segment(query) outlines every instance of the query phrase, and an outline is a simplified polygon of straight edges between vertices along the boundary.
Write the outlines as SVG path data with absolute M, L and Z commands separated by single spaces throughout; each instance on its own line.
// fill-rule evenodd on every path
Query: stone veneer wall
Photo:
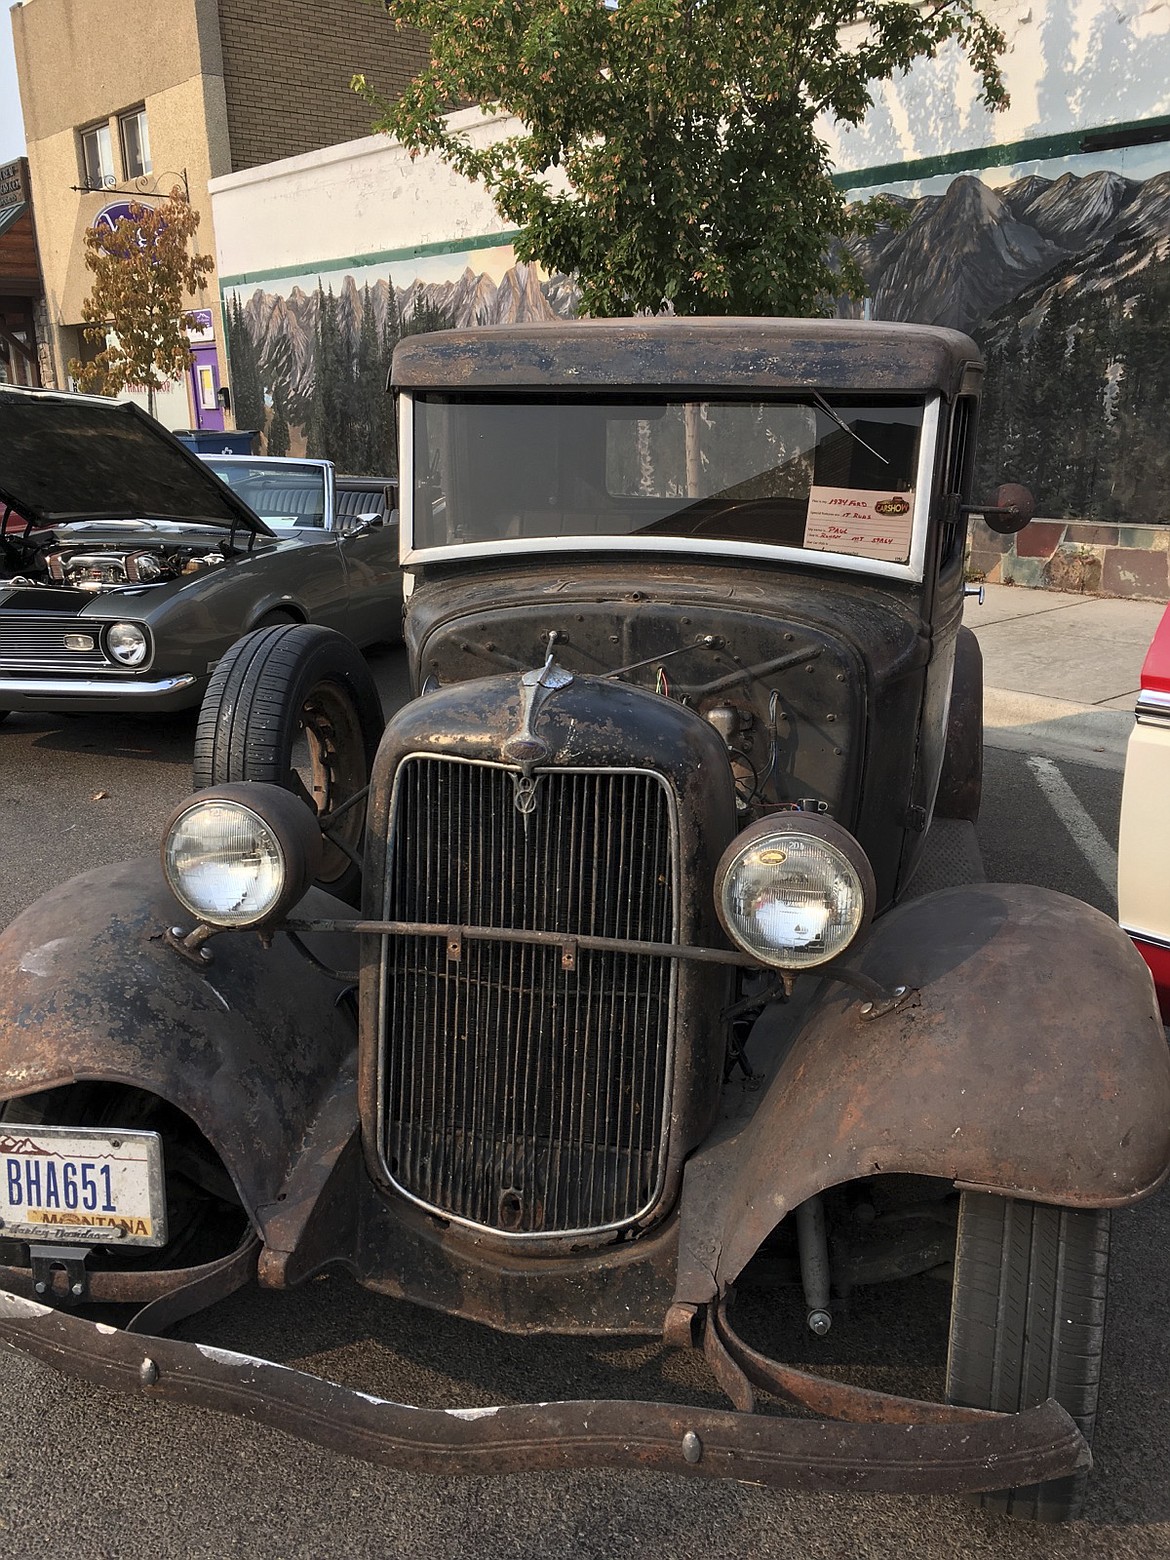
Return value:
M 1105 596 L 1170 601 L 1170 526 L 1137 526 L 1094 522 L 1037 519 L 1015 536 L 996 535 L 977 519 L 972 523 L 968 555 L 968 577 L 975 580 Z

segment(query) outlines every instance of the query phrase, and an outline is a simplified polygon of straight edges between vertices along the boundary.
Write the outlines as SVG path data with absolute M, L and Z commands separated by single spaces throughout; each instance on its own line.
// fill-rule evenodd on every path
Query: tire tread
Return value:
M 344 683 L 351 697 L 364 735 L 368 773 L 382 729 L 381 705 L 373 678 L 358 648 L 342 635 L 319 625 L 281 622 L 255 629 L 230 648 L 213 672 L 198 716 L 193 755 L 192 778 L 194 789 L 237 781 L 287 784 L 288 758 L 302 699 L 314 677 L 325 675 Z M 333 889 L 343 897 L 355 888 L 356 867 L 353 880 Z
M 1013 1413 L 1055 1397 L 1091 1442 L 1096 1414 L 1104 1338 L 1109 1242 L 1109 1212 L 1056 1208 L 984 1194 L 963 1193 L 956 1252 L 947 1387 L 950 1402 Z M 1079 1515 L 1087 1486 L 1087 1469 L 1059 1480 L 982 1495 L 981 1504 L 1009 1515 L 1034 1520 L 1064 1520 Z

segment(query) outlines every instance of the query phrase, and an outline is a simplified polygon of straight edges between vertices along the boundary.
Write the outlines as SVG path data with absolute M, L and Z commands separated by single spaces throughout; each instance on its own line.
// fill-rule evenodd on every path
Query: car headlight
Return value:
M 739 835 L 726 850 L 715 873 L 716 910 L 726 933 L 736 944 L 763 963 L 780 969 L 797 971 L 825 964 L 845 951 L 871 919 L 876 895 L 873 871 L 860 845 L 843 827 L 824 817 L 795 813 L 762 819 Z
M 162 846 L 163 871 L 173 895 L 198 921 L 220 927 L 248 927 L 279 920 L 304 894 L 321 869 L 321 835 L 314 812 L 291 793 L 276 785 L 250 783 L 221 786 L 197 793 L 178 806 L 167 825 Z
M 145 630 L 137 624 L 119 622 L 111 624 L 105 635 L 106 648 L 111 658 L 126 666 L 139 666 L 145 662 L 149 653 L 149 641 Z

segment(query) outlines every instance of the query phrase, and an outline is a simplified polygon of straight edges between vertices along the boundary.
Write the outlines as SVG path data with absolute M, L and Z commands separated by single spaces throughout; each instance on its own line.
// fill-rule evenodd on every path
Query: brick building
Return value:
M 430 59 L 425 37 L 411 29 L 396 30 L 382 11 L 365 0 L 277 0 L 261 8 L 251 0 L 217 0 L 231 166 L 234 172 L 338 144 L 370 134 L 370 109 L 348 86 L 354 73 L 365 72 L 387 95 L 399 94 Z
M 402 89 L 427 57 L 422 35 L 394 29 L 382 11 L 361 0 L 201 0 L 21 0 L 11 12 L 44 288 L 46 327 L 40 375 L 45 383 L 65 385 L 68 361 L 93 351 L 81 335 L 82 306 L 91 284 L 84 262 L 85 229 L 101 220 L 116 221 L 133 198 L 150 203 L 182 187 L 202 219 L 196 242 L 201 252 L 215 254 L 209 179 L 350 140 L 369 132 L 370 110 L 348 87 L 353 73 L 364 70 L 388 94 Z M 226 376 L 217 278 L 213 273 L 202 296 L 191 300 L 192 368 L 188 383 L 176 385 L 158 399 L 158 416 L 170 426 L 219 428 L 224 420 L 216 395 Z

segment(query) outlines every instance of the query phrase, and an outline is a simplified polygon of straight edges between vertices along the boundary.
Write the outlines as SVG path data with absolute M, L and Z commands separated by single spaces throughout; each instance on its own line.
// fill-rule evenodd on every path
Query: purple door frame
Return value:
M 197 345 L 192 347 L 192 364 L 190 373 L 192 400 L 196 428 L 217 431 L 222 431 L 224 427 L 224 414 L 218 400 L 218 392 L 220 383 L 217 356 L 214 345 Z

